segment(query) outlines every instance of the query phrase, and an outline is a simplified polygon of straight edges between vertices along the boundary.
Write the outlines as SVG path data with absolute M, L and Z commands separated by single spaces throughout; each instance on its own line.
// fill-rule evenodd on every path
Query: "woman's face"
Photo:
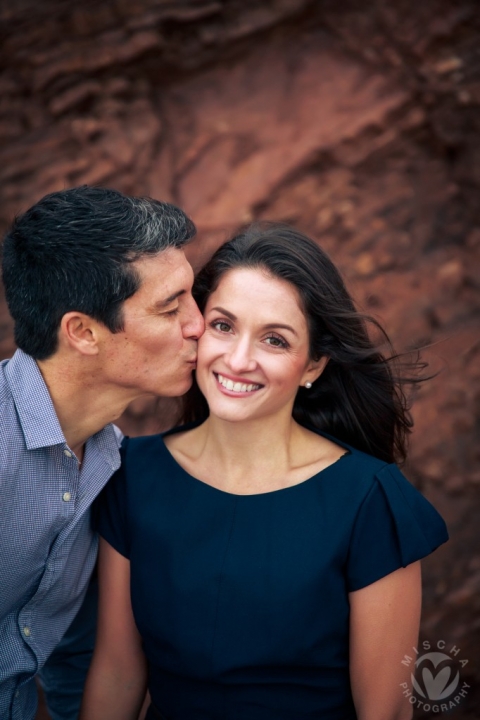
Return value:
M 208 403 L 211 415 L 230 421 L 252 420 L 283 413 L 290 415 L 298 388 L 308 381 L 313 382 L 320 374 L 327 361 L 312 362 L 309 357 L 309 341 L 307 324 L 296 289 L 287 282 L 270 276 L 264 270 L 243 268 L 230 270 L 222 278 L 216 290 L 210 296 L 205 307 L 205 332 L 198 343 L 197 382 Z

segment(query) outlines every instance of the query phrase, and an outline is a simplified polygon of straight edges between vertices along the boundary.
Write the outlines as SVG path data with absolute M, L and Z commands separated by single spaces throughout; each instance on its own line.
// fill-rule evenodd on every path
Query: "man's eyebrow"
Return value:
M 263 326 L 264 329 L 284 329 L 288 330 L 297 336 L 297 332 L 290 326 L 286 324 L 278 323 L 270 323 Z M 237 317 L 232 313 L 221 307 L 218 306 L 211 309 L 212 311 L 216 311 L 224 315 L 233 321 L 237 321 Z
M 172 303 L 176 299 L 187 292 L 183 289 L 179 291 L 162 300 L 159 300 L 154 303 L 153 307 L 157 309 L 161 309 L 166 307 Z

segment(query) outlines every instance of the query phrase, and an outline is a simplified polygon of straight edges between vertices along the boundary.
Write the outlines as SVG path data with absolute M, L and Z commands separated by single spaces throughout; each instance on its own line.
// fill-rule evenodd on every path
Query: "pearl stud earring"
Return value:
M 305 388 L 308 389 L 310 389 L 312 387 L 312 383 L 308 381 L 305 384 Z

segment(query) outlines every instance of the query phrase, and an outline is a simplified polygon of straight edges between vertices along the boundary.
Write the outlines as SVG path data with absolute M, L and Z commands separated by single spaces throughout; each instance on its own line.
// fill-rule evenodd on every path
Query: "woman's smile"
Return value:
M 214 372 L 217 382 L 220 386 L 221 390 L 226 392 L 229 394 L 247 396 L 252 393 L 257 391 L 264 386 L 261 384 L 257 384 L 245 379 L 232 378 L 226 375 Z

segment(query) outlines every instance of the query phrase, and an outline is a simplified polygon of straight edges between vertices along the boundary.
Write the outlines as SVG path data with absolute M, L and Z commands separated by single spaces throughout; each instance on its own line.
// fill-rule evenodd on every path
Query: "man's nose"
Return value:
M 188 338 L 197 339 L 203 334 L 205 327 L 204 319 L 194 299 L 192 297 L 191 306 L 189 309 L 189 315 L 187 323 L 184 326 L 184 337 Z

